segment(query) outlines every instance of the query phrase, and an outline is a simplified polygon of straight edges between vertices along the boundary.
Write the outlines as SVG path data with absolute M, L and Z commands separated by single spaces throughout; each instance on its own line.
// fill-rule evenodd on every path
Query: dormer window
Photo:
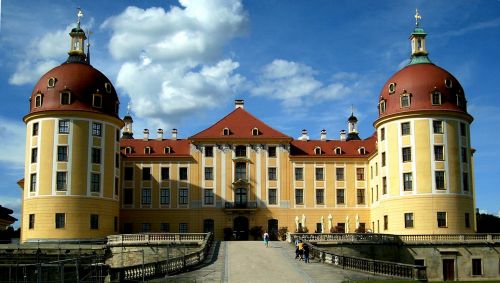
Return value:
M 63 105 L 67 105 L 71 104 L 71 93 L 69 92 L 64 92 L 60 93 L 60 104 Z
M 465 109 L 466 105 L 466 101 L 464 96 L 460 94 L 458 94 L 456 95 L 457 99 L 457 106 L 461 108 Z
M 35 107 L 37 108 L 42 106 L 42 101 L 43 101 L 42 97 L 42 93 L 37 93 L 35 97 Z
M 392 82 L 393 83 L 390 83 L 388 87 L 389 93 L 389 94 L 393 94 L 395 92 L 396 88 L 396 83 Z
M 111 89 L 111 85 L 110 83 L 106 83 L 104 84 L 106 93 L 111 93 L 112 87 Z
M 360 147 L 359 149 L 358 147 L 358 153 L 362 155 L 366 154 L 366 151 L 364 147 Z
M 381 102 L 380 100 L 379 107 L 379 113 L 381 114 L 385 113 L 386 109 L 386 100 L 382 100 Z
M 52 77 L 48 79 L 48 88 L 52 88 L 55 87 L 56 79 L 53 77 Z
M 334 150 L 335 155 L 341 155 L 342 153 L 342 151 L 340 147 L 336 147 Z
M 431 93 L 431 99 L 432 105 L 439 105 L 443 104 L 441 102 L 441 93 L 437 91 Z
M 151 147 L 148 146 L 144 148 L 144 153 L 147 154 L 151 154 L 151 150 L 152 152 Z
M 316 155 L 321 155 L 322 153 L 322 151 L 320 147 L 315 147 L 314 152 Z
M 93 94 L 92 105 L 93 107 L 98 108 L 102 108 L 102 96 L 99 94 Z
M 253 128 L 252 130 L 252 134 L 253 136 L 257 136 L 261 133 L 260 132 L 258 128 Z
M 400 99 L 400 105 L 402 108 L 406 108 L 410 107 L 411 101 L 411 94 L 407 93 L 402 93 Z
M 171 148 L 167 146 L 167 147 L 164 148 L 164 153 L 166 154 L 170 154 L 171 152 Z
M 125 149 L 125 153 L 128 154 L 132 154 L 132 148 L 130 147 L 126 147 Z
M 228 129 L 227 127 L 223 129 L 223 135 L 225 136 L 229 136 L 230 134 L 230 132 L 229 127 Z
M 447 88 L 451 88 L 453 87 L 452 80 L 448 78 L 444 80 L 445 87 Z

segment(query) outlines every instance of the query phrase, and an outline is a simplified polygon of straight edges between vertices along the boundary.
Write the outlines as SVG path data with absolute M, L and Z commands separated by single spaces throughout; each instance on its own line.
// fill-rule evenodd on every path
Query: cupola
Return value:
M 352 140 L 360 140 L 360 138 L 358 135 L 357 124 L 358 120 L 356 116 L 354 116 L 353 111 L 353 106 L 351 110 L 351 115 L 348 119 L 348 134 L 346 139 L 347 141 Z
M 69 63 L 88 63 L 86 55 L 84 49 L 85 45 L 85 41 L 87 38 L 85 33 L 81 27 L 81 18 L 83 17 L 83 13 L 81 9 L 78 9 L 77 16 L 77 26 L 71 30 L 69 34 L 71 38 L 70 51 L 68 52 L 69 56 L 66 62 Z

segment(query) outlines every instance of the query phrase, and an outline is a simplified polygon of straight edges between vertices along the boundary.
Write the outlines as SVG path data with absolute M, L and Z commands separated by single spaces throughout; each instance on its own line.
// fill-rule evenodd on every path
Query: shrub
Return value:
M 284 226 L 285 227 L 280 227 L 278 231 L 278 236 L 281 241 L 285 241 L 286 239 L 287 234 L 288 230 L 288 228 Z

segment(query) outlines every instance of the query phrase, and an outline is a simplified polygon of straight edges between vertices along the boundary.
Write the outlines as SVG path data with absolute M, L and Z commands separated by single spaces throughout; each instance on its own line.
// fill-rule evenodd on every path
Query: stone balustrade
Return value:
M 116 246 L 126 246 L 149 245 L 167 244 L 174 243 L 196 243 L 201 244 L 205 239 L 207 234 L 203 233 L 145 233 L 141 234 L 129 234 L 111 235 L 107 237 L 107 245 L 111 247 Z

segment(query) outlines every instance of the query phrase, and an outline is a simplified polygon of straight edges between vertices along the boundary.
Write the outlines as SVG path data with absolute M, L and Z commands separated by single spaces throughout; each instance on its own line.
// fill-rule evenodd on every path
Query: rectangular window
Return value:
M 188 189 L 179 189 L 179 204 L 182 205 L 187 205 L 188 203 Z
M 268 157 L 274 158 L 275 156 L 276 158 L 276 147 L 274 146 L 269 146 L 268 149 Z
M 32 173 L 30 176 L 30 192 L 35 192 L 36 190 L 36 185 L 37 175 L 36 173 Z
M 69 120 L 59 120 L 58 122 L 58 126 L 59 134 L 69 134 L 70 123 Z
M 435 92 L 433 93 L 432 94 L 432 105 L 440 105 L 441 103 L 441 94 L 439 92 Z
M 119 168 L 120 166 L 120 155 L 116 153 L 115 156 L 115 168 Z
M 92 123 L 92 136 L 94 136 L 101 137 L 102 133 L 102 124 L 98 123 Z
M 445 171 L 435 171 L 435 185 L 437 190 L 445 190 Z
M 180 223 L 179 226 L 179 233 L 188 233 L 188 224 L 186 223 Z
M 319 205 L 324 205 L 324 189 L 316 189 L 316 204 Z
M 412 173 L 403 173 L 403 183 L 404 191 L 412 191 Z
M 435 145 L 434 148 L 434 156 L 436 161 L 443 161 L 444 159 L 444 146 L 442 145 Z
M 268 192 L 268 203 L 271 205 L 276 205 L 277 203 L 277 189 L 269 189 Z
M 205 179 L 206 180 L 213 180 L 213 167 L 205 167 L 205 173 L 204 171 Z
M 98 173 L 91 173 L 91 184 L 90 188 L 91 192 L 99 193 L 100 191 L 100 174 Z
M 142 191 L 141 200 L 141 204 L 144 205 L 150 205 L 151 203 L 151 189 L 149 188 L 143 188 Z
M 56 187 L 57 191 L 66 191 L 67 187 L 67 172 L 57 172 L 56 175 Z
M 31 163 L 36 163 L 37 161 L 38 150 L 35 146 L 35 148 L 32 148 L 31 151 Z
M 401 97 L 401 107 L 409 107 L 410 105 L 410 96 L 408 95 L 404 95 L 402 96 Z
M 151 224 L 149 223 L 142 223 L 141 228 L 141 232 L 143 233 L 147 233 L 151 231 Z
M 268 170 L 268 180 L 277 180 L 277 172 L 275 167 L 269 167 Z
M 70 93 L 66 92 L 62 92 L 64 93 L 61 93 L 60 100 L 60 104 L 65 105 L 69 105 L 70 103 Z
M 344 181 L 344 168 L 336 168 L 336 180 L 339 181 Z
M 165 189 L 160 189 L 160 204 L 163 205 L 169 205 L 170 203 L 170 189 L 167 189 L 163 188 Z
M 412 228 L 414 227 L 413 220 L 413 213 L 404 213 L 405 228 Z
M 114 188 L 114 194 L 117 195 L 119 194 L 119 178 L 117 177 L 115 177 Z
M 243 180 L 247 179 L 246 172 L 246 163 L 242 162 L 237 162 L 235 165 L 235 179 L 238 180 Z
M 120 141 L 120 130 L 116 130 L 115 133 L 115 141 L 118 142 Z
M 170 178 L 170 172 L 169 167 L 162 167 L 161 170 L 161 180 L 169 180 Z
M 204 192 L 204 204 L 207 205 L 213 205 L 214 203 L 214 196 L 213 189 L 205 189 Z
M 364 168 L 356 168 L 357 178 L 358 181 L 362 181 L 365 180 L 364 172 Z
M 37 122 L 35 123 L 33 123 L 32 130 L 32 136 L 36 136 L 38 135 L 39 127 L 39 123 Z
M 129 181 L 135 179 L 133 178 L 134 176 L 134 168 L 132 167 L 125 167 L 124 170 L 124 180 Z
M 383 187 L 382 193 L 383 195 L 387 194 L 387 177 L 383 176 L 385 177 L 382 177 L 382 189 Z
M 170 227 L 169 223 L 160 223 L 160 231 L 163 233 L 169 233 L 170 231 Z
M 379 199 L 379 187 L 380 186 L 376 185 L 376 201 L 380 200 Z
M 188 168 L 186 167 L 180 167 L 179 170 L 179 180 L 188 180 Z
M 381 157 L 381 166 L 384 167 L 386 166 L 386 153 L 384 152 L 382 152 Z
M 437 223 L 438 227 L 443 228 L 447 227 L 447 217 L 446 212 L 437 212 Z
M 91 214 L 90 217 L 90 229 L 98 229 L 99 225 L 99 216 L 96 214 Z
M 236 146 L 235 153 L 236 157 L 246 157 L 246 146 Z
M 205 146 L 205 147 L 204 150 L 205 148 L 204 154 L 205 152 L 205 157 L 213 157 L 213 146 Z
M 461 136 L 465 137 L 466 135 L 466 124 L 464 123 L 460 123 L 460 132 Z
M 55 216 L 55 228 L 57 229 L 61 229 L 65 228 L 65 213 L 56 213 Z
M 124 189 L 123 192 L 123 204 L 126 205 L 132 205 L 133 203 L 133 189 Z
M 29 214 L 29 229 L 34 229 L 35 225 L 35 214 Z
M 440 120 L 433 120 L 433 133 L 438 134 L 442 134 L 443 132 L 443 122 Z
M 303 179 L 303 168 L 295 168 L 295 180 L 298 181 L 302 181 Z
M 411 160 L 411 147 L 405 147 L 403 148 L 402 149 L 402 158 L 403 162 L 410 162 Z
M 466 228 L 470 228 L 470 215 L 469 213 L 465 213 L 464 215 L 465 225 Z
M 388 230 L 388 215 L 384 215 L 384 230 Z
M 100 164 L 101 162 L 101 149 L 99 148 L 92 148 L 91 159 L 92 159 L 92 163 L 96 164 Z
M 385 128 L 381 128 L 380 133 L 380 137 L 381 141 L 384 141 L 385 139 Z
M 482 275 L 482 261 L 483 260 L 475 258 L 477 259 L 472 259 L 472 275 L 474 276 L 478 276 Z
M 345 198 L 344 191 L 345 193 L 344 189 L 337 189 L 336 192 L 336 196 L 337 204 L 345 204 Z
M 373 166 L 370 166 L 370 179 L 373 179 Z
M 296 205 L 303 205 L 304 201 L 303 193 L 303 189 L 295 189 L 295 201 Z
M 470 191 L 469 190 L 468 174 L 467 172 L 463 172 L 462 174 L 463 186 L 463 190 L 466 192 Z
M 464 163 L 468 162 L 467 161 L 467 148 L 463 147 L 461 149 L 461 161 Z
M 401 124 L 401 135 L 410 135 L 410 122 L 404 122 L 402 123 Z
M 315 168 L 315 176 L 317 181 L 323 181 L 324 179 L 324 168 Z
M 143 181 L 147 181 L 151 180 L 151 168 L 149 167 L 143 167 L 142 170 L 142 179 Z
M 357 204 L 363 205 L 364 203 L 365 205 L 365 189 L 357 189 Z

